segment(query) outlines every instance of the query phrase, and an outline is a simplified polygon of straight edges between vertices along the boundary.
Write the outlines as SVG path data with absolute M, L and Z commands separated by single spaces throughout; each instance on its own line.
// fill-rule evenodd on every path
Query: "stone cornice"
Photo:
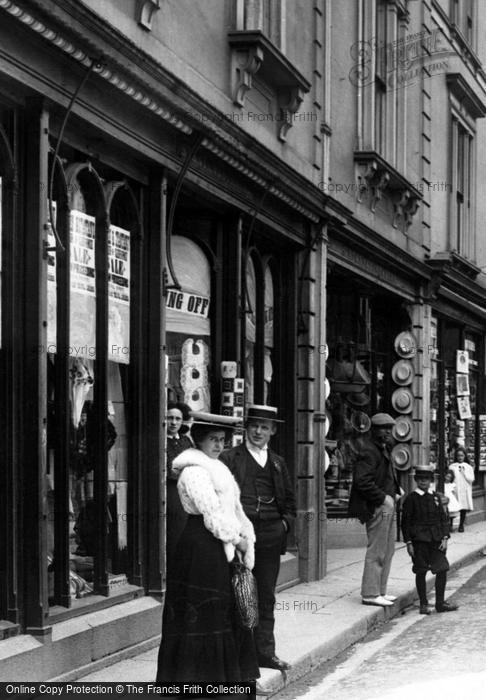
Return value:
M 425 262 L 432 272 L 433 298 L 438 298 L 448 291 L 463 299 L 486 309 L 486 288 L 475 281 L 481 272 L 480 268 L 454 251 L 444 251 L 436 254 Z
M 320 204 L 325 198 L 321 190 L 286 165 L 283 161 L 208 104 L 204 102 L 186 86 L 87 8 L 69 0 L 47 3 L 36 0 L 0 0 L 0 8 L 40 37 L 87 69 L 95 59 L 93 73 L 154 114 L 180 133 L 190 135 L 197 130 L 204 133 L 202 147 L 213 153 L 251 181 L 265 187 L 269 180 L 279 184 L 272 184 L 269 190 L 272 195 L 314 223 L 320 220 Z M 48 4 L 57 9 L 54 18 L 45 12 Z M 112 50 L 121 52 L 124 56 L 117 56 Z M 66 14 L 66 10 L 73 19 L 72 24 Z M 105 61 L 104 56 L 109 53 L 110 59 Z M 143 76 L 135 74 L 137 69 Z M 199 118 L 190 115 L 198 114 Z

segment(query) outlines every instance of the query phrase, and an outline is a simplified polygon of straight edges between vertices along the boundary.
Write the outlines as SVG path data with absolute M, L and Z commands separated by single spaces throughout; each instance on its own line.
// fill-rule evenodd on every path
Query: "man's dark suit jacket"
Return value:
M 385 488 L 389 472 L 389 460 L 373 441 L 369 440 L 364 447 L 355 464 L 348 510 L 349 517 L 357 517 L 363 524 L 371 519 L 376 507 L 384 503 L 386 494 L 393 498 L 399 491 L 399 486 L 395 476 L 393 493 L 386 493 Z
M 280 516 L 287 523 L 287 534 L 296 516 L 296 509 L 294 491 L 288 471 L 284 459 L 269 449 L 268 452 L 268 464 L 271 473 L 275 491 L 275 500 Z M 246 472 L 247 468 L 251 468 L 250 460 L 253 459 L 247 449 L 244 445 L 240 445 L 225 451 L 220 455 L 219 459 L 226 464 L 234 476 L 241 490 L 245 482 Z M 285 553 L 286 548 L 285 543 L 281 553 Z

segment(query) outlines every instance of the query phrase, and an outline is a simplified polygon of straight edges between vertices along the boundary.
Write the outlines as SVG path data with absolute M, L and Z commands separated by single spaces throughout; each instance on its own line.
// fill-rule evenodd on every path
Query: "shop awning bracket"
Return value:
M 171 247 L 173 224 L 175 211 L 178 199 L 183 182 L 192 160 L 200 146 L 203 140 L 204 136 L 202 132 L 196 132 L 194 136 L 193 142 L 179 173 L 170 206 L 167 224 L 166 241 L 166 257 L 170 275 L 173 281 L 172 285 L 166 284 L 164 278 L 164 286 L 163 293 L 166 297 L 168 289 L 181 289 L 181 286 L 176 275 L 172 259 Z

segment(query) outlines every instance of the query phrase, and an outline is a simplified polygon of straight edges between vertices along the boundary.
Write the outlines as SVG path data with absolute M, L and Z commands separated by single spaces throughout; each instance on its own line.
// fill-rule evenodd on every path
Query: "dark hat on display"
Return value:
M 368 405 L 370 401 L 369 395 L 364 392 L 359 393 L 352 393 L 346 394 L 346 401 L 353 406 L 360 407 Z
M 401 386 L 406 386 L 411 384 L 413 380 L 414 374 L 414 370 L 412 365 L 409 361 L 402 359 L 395 363 L 392 368 L 391 373 L 392 378 L 394 383 Z
M 276 422 L 283 423 L 284 421 L 278 418 L 278 409 L 275 407 L 264 405 L 260 405 L 252 404 L 247 407 L 246 421 L 255 420 L 270 420 Z
M 371 425 L 375 427 L 394 426 L 395 424 L 395 419 L 387 413 L 380 412 L 375 414 L 371 417 Z
M 428 475 L 426 476 L 430 476 L 433 480 L 435 473 L 435 468 L 433 465 L 427 464 L 429 465 L 419 465 L 414 468 L 414 477 L 422 475 L 423 476 Z
M 242 427 L 242 422 L 240 417 L 228 416 L 197 411 L 191 411 L 192 426 L 200 426 L 212 428 L 217 428 L 225 430 L 232 430 Z
M 364 433 L 369 431 L 371 426 L 371 421 L 368 415 L 362 411 L 353 411 L 351 418 L 351 423 L 353 427 L 356 431 L 360 433 Z

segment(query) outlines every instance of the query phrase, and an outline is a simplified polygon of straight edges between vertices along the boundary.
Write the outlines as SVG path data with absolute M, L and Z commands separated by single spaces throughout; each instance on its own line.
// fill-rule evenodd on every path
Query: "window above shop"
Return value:
M 236 9 L 236 29 L 228 34 L 229 42 L 232 50 L 231 65 L 231 74 L 232 96 L 234 104 L 241 108 L 245 107 L 247 93 L 252 89 L 254 76 L 258 73 L 258 78 L 275 93 L 277 106 L 280 113 L 278 123 L 278 139 L 285 142 L 287 133 L 292 124 L 292 115 L 296 113 L 311 85 L 307 80 L 285 55 L 286 3 L 282 0 L 237 0 Z

